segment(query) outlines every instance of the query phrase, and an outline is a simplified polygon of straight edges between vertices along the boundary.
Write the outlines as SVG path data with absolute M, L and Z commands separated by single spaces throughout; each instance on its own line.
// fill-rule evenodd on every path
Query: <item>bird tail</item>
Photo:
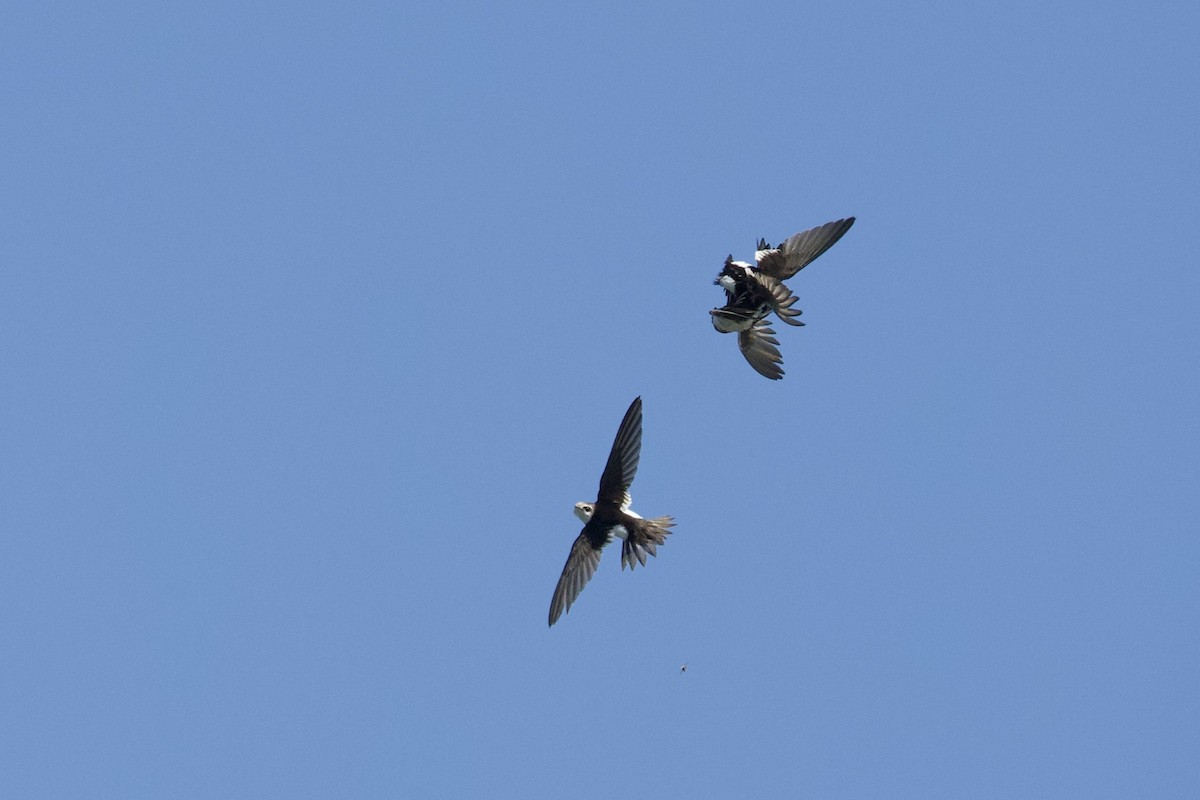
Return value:
M 797 298 L 792 292 L 782 281 L 761 273 L 754 273 L 753 276 L 764 289 L 769 293 L 772 310 L 776 313 L 780 320 L 790 325 L 803 327 L 804 323 L 796 319 L 803 311 L 791 307 L 797 302 Z
M 622 544 L 622 570 L 627 564 L 632 571 L 639 563 L 645 567 L 647 555 L 656 556 L 657 546 L 665 544 L 666 538 L 671 532 L 670 528 L 674 526 L 673 518 L 669 516 L 637 520 L 632 530 L 628 530 L 627 535 Z

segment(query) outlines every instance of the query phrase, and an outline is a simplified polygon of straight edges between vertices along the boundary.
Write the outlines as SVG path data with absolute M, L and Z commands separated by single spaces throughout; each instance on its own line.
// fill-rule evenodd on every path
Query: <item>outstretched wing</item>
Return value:
M 774 337 L 774 332 L 765 321 L 760 320 L 749 329 L 738 334 L 738 342 L 740 350 L 750 365 L 763 376 L 773 380 L 781 379 L 784 373 L 781 367 L 782 357 L 777 347 L 778 341 Z
M 756 253 L 757 268 L 762 272 L 776 279 L 783 280 L 790 278 L 822 254 L 834 244 L 848 231 L 855 221 L 854 216 L 829 223 L 795 234 L 776 248 L 759 249 Z
M 596 503 L 612 503 L 619 507 L 626 501 L 629 488 L 636 474 L 639 462 L 642 427 L 642 403 L 639 395 L 630 405 L 620 425 L 607 462 L 601 477 Z
M 597 569 L 603 548 L 611 538 L 611 531 L 600 526 L 587 523 L 574 543 L 553 594 L 549 614 L 549 625 L 553 626 L 560 616 L 569 609 Z

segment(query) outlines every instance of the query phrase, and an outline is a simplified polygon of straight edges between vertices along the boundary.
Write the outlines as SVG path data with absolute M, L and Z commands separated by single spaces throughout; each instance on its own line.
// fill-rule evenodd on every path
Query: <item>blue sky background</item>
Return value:
M 0 772 L 12 798 L 582 797 L 1196 797 L 1200 790 L 1200 320 L 1200 14 L 1195 3 L 735 3 L 551 4 L 5 4 L 0 15 Z M 722 299 L 712 280 L 726 255 L 853 213 L 856 227 L 793 282 L 808 327 L 780 331 L 787 378 L 775 384 L 755 375 L 706 313 Z M 571 504 L 591 498 L 618 423 L 634 395 L 645 398 L 645 432 L 635 508 L 678 518 L 676 533 L 648 569 L 622 573 L 613 549 L 568 617 L 547 630 L 549 597 L 579 526 Z

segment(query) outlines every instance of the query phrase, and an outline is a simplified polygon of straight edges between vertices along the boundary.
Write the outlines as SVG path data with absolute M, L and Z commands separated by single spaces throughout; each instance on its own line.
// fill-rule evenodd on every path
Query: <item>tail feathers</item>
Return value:
M 788 324 L 802 327 L 804 323 L 796 319 L 803 311 L 791 307 L 797 302 L 797 298 L 792 292 L 782 281 L 760 273 L 755 273 L 754 276 L 762 287 L 768 291 L 772 308 L 780 320 Z
M 673 518 L 669 516 L 639 520 L 634 530 L 630 530 L 622 544 L 622 570 L 628 565 L 632 571 L 639 563 L 644 567 L 647 562 L 647 555 L 656 556 L 657 547 L 665 543 L 667 536 L 671 533 L 670 528 L 674 526 Z

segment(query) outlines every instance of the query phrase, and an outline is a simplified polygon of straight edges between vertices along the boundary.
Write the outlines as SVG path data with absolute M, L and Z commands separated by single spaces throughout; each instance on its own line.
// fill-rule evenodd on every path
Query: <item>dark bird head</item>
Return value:
M 723 269 L 714 280 L 714 285 L 722 285 L 720 278 L 724 275 L 728 274 L 733 275 L 731 269 L 733 262 L 732 254 L 729 254 L 725 262 Z

